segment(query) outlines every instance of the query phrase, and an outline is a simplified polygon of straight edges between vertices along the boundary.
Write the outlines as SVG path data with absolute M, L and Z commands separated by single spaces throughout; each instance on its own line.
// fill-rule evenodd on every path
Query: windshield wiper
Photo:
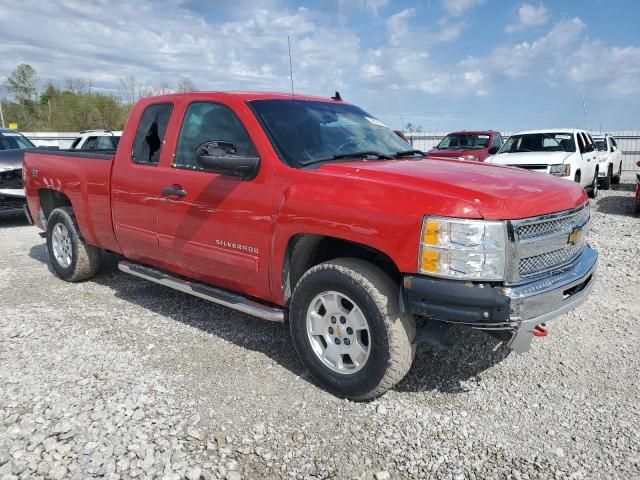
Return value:
M 427 155 L 424 151 L 413 149 L 415 150 L 409 150 L 397 152 L 394 156 L 394 158 L 399 158 L 414 155 L 418 155 L 425 156 Z
M 360 152 L 354 152 L 346 154 L 339 154 L 329 158 L 313 160 L 299 164 L 303 167 L 309 166 L 315 164 L 329 162 L 336 160 L 355 158 L 374 159 L 388 160 L 393 159 L 393 157 L 379 152 L 371 151 L 362 151 Z
M 361 151 L 359 152 L 355 152 L 351 153 L 334 155 L 333 159 L 359 158 L 371 157 L 375 157 L 379 159 L 391 159 L 394 157 L 374 151 Z

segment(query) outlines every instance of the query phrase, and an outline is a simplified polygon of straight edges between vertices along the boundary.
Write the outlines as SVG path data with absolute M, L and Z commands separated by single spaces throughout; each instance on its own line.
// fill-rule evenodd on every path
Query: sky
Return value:
M 410 122 L 424 131 L 447 131 L 459 129 L 497 129 L 505 131 L 535 128 L 588 126 L 592 131 L 640 129 L 640 3 L 635 0 L 581 0 L 513 2 L 493 0 L 330 0 L 304 1 L 282 0 L 139 0 L 135 2 L 115 0 L 0 0 L 0 78 L 4 78 L 21 62 L 36 67 L 41 88 L 50 80 L 63 84 L 66 78 L 90 78 L 94 89 L 117 95 L 121 93 L 120 79 L 132 77 L 143 86 L 175 88 L 180 78 L 188 78 L 201 90 L 254 90 L 291 91 L 287 36 L 291 41 L 294 91 L 330 97 L 337 89 L 344 100 L 358 105 L 395 129 Z

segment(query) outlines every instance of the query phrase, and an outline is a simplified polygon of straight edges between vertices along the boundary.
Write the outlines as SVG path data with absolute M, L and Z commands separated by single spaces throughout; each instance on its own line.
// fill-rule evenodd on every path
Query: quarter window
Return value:
M 172 104 L 164 103 L 151 105 L 145 110 L 141 118 L 133 145 L 132 154 L 132 160 L 134 163 L 150 165 L 157 165 L 159 161 L 166 130 L 173 106 Z
M 245 156 L 256 156 L 256 150 L 245 128 L 233 111 L 224 105 L 210 102 L 196 102 L 189 106 L 185 115 L 179 138 L 174 163 L 174 167 L 200 169 L 196 159 L 196 154 L 198 147 L 207 142 L 219 141 L 233 144 L 238 155 Z

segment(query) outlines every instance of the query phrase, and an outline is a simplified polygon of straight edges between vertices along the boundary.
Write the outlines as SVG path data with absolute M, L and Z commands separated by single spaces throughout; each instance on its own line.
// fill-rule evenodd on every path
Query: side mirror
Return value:
M 196 154 L 197 162 L 204 168 L 209 171 L 223 175 L 238 177 L 245 181 L 255 178 L 259 170 L 260 158 L 257 156 L 249 156 L 237 154 L 236 146 L 232 142 L 220 141 L 210 141 L 202 144 L 196 150 Z
M 613 145 L 611 147 L 611 152 L 613 152 L 617 151 L 617 147 Z
M 490 148 L 489 147 L 488 154 L 490 155 L 494 155 L 499 151 L 499 147 L 494 146 Z

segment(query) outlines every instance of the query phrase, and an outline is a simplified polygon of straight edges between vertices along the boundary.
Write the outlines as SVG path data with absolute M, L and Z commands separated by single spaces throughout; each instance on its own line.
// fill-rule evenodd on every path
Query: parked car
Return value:
M 72 142 L 71 149 L 84 150 L 115 150 L 117 147 L 122 134 L 122 131 L 113 131 L 101 129 L 95 129 L 93 130 L 85 130 L 79 133 L 81 134 Z
M 435 341 L 453 324 L 461 324 L 500 337 L 515 351 L 526 351 L 534 336 L 546 335 L 545 323 L 584 301 L 594 285 L 597 254 L 586 241 L 590 218 L 587 195 L 578 184 L 515 169 L 423 157 L 371 114 L 340 100 L 287 94 L 194 92 L 142 99 L 134 107 L 115 155 L 90 152 L 26 152 L 25 161 L 28 209 L 37 226 L 45 230 L 52 271 L 69 282 L 89 279 L 98 271 L 101 250 L 116 252 L 124 258 L 118 265 L 122 271 L 264 319 L 283 322 L 288 318 L 293 344 L 304 365 L 321 385 L 341 396 L 362 400 L 380 395 L 403 378 L 413 362 L 416 342 Z M 424 326 L 416 330 L 415 316 L 424 317 Z
M 599 159 L 598 170 L 601 189 L 608 190 L 611 184 L 619 184 L 622 172 L 622 152 L 618 146 L 615 138 L 608 134 L 603 135 L 594 135 L 593 138 L 596 144 L 598 151 Z
M 592 198 L 597 197 L 599 168 L 597 148 L 594 141 L 588 132 L 575 129 L 546 129 L 520 132 L 509 137 L 497 154 L 487 161 L 493 164 L 512 166 L 543 173 L 575 181 L 584 187 Z
M 22 213 L 25 203 L 25 198 L 22 180 L 22 166 L 24 151 L 29 148 L 35 148 L 35 145 L 28 139 L 18 132 L 10 129 L 0 129 L 0 215 L 12 215 Z
M 429 156 L 435 157 L 454 158 L 462 160 L 475 161 L 485 161 L 487 157 L 496 154 L 502 145 L 503 141 L 500 133 L 495 131 L 490 130 L 488 131 L 468 131 L 454 132 L 449 134 L 434 148 L 427 152 Z

